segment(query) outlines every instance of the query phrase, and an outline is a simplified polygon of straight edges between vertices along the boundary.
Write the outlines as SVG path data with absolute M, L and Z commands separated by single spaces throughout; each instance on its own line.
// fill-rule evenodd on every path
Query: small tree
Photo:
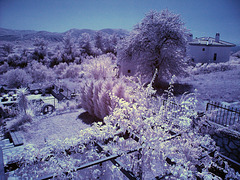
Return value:
M 137 71 L 144 75 L 147 75 L 148 79 L 151 79 L 156 69 L 158 70 L 158 79 L 163 80 L 169 80 L 173 74 L 177 75 L 183 72 L 184 63 L 183 59 L 185 55 L 186 41 L 186 36 L 187 30 L 183 27 L 184 23 L 181 21 L 180 16 L 172 13 L 167 10 L 163 10 L 161 13 L 152 11 L 148 13 L 141 23 L 137 24 L 134 29 L 128 37 L 123 40 L 119 47 L 118 52 L 118 57 L 119 61 L 133 61 L 138 66 Z

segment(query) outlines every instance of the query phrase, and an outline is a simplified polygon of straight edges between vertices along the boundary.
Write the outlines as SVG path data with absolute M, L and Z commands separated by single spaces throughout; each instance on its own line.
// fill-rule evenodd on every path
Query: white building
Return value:
M 225 62 L 229 60 L 231 49 L 233 47 L 237 45 L 221 40 L 220 39 L 220 34 L 218 33 L 217 32 L 215 38 L 209 37 L 205 37 L 193 39 L 193 37 L 191 33 L 189 36 L 187 48 L 187 54 L 191 59 L 193 62 L 198 63 L 210 63 L 214 62 L 216 63 L 221 62 Z M 123 60 L 119 62 L 118 63 L 118 64 L 120 71 L 123 75 L 131 76 L 135 74 L 137 70 L 137 66 L 136 61 L 132 60 Z
M 187 52 L 192 61 L 196 63 L 201 63 L 224 62 L 228 61 L 230 56 L 231 48 L 235 46 L 236 45 L 225 41 L 220 40 L 220 34 L 218 33 L 217 32 L 215 38 L 209 37 L 205 37 L 193 39 L 191 34 L 190 36 L 187 49 Z

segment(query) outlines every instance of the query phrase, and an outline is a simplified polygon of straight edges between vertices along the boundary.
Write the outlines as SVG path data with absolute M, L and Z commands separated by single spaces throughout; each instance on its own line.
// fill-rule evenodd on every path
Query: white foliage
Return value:
M 183 25 L 184 25 L 179 16 L 172 13 L 167 10 L 165 10 L 160 13 L 151 11 L 146 16 L 140 23 L 136 25 L 134 29 L 131 33 L 129 37 L 125 38 L 119 46 L 118 57 L 120 62 L 123 61 L 130 61 L 137 66 L 137 72 L 143 75 L 147 75 L 148 79 L 151 79 L 156 68 L 159 70 L 158 78 L 163 79 L 169 79 L 173 74 L 177 75 L 182 73 L 184 64 L 183 59 L 185 55 L 186 39 L 186 30 Z

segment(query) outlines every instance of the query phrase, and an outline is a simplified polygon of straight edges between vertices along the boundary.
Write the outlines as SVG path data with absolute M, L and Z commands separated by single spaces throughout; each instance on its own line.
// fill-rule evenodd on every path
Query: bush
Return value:
M 240 51 L 237 52 L 231 55 L 238 58 L 240 58 Z
M 6 62 L 4 62 L 4 64 L 0 66 L 0 74 L 6 73 L 8 71 L 9 67 L 8 63 Z
M 64 71 L 65 71 L 68 66 L 69 65 L 65 62 L 63 63 L 61 63 L 57 65 L 54 67 L 54 71 L 58 77 L 61 77 Z
M 57 107 L 57 111 L 59 112 L 63 112 L 68 110 L 73 111 L 77 109 L 79 109 L 79 104 L 77 102 L 73 101 L 63 101 L 59 103 L 58 103 Z
M 78 78 L 82 68 L 81 65 L 80 65 L 73 63 L 69 64 L 69 65 L 66 63 L 60 63 L 60 64 L 54 67 L 54 71 L 59 79 L 70 78 L 75 79 L 73 78 Z
M 46 66 L 41 63 L 37 62 L 38 61 L 34 61 L 30 63 L 27 68 L 27 72 L 31 75 L 32 78 L 34 83 L 44 82 L 49 81 L 51 81 L 55 79 L 55 75 L 53 71 Z
M 229 61 L 228 62 L 220 63 L 216 63 L 202 64 L 200 63 L 196 64 L 196 66 L 188 70 L 192 74 L 206 74 L 214 72 L 222 71 L 226 71 L 231 70 L 237 67 L 237 65 Z
M 25 113 L 21 114 L 17 117 L 16 121 L 9 127 L 10 132 L 11 131 L 17 131 L 22 130 L 24 129 L 24 125 L 27 123 L 31 123 L 32 121 L 32 116 L 28 114 L 23 114 Z
M 16 68 L 18 67 L 23 68 L 27 66 L 28 62 L 27 58 L 26 57 L 22 57 L 18 55 L 14 54 L 12 54 L 7 57 L 7 62 L 9 65 L 10 66 Z
M 81 71 L 81 66 L 76 64 L 70 64 L 65 70 L 64 72 L 63 70 L 63 74 L 62 77 L 65 78 L 73 78 L 71 79 L 77 78 L 79 77 L 80 69 Z
M 26 72 L 25 70 L 19 69 L 14 69 L 12 70 L 11 70 L 4 74 L 4 75 L 6 78 L 6 83 L 9 88 L 14 88 L 27 87 L 28 84 L 32 82 L 32 80 L 31 76 L 27 73 Z

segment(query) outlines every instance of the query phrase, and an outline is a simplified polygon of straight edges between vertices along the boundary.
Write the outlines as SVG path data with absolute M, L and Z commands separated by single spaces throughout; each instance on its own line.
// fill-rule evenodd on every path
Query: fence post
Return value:
M 206 112 L 208 110 L 209 102 L 208 102 L 206 106 Z

